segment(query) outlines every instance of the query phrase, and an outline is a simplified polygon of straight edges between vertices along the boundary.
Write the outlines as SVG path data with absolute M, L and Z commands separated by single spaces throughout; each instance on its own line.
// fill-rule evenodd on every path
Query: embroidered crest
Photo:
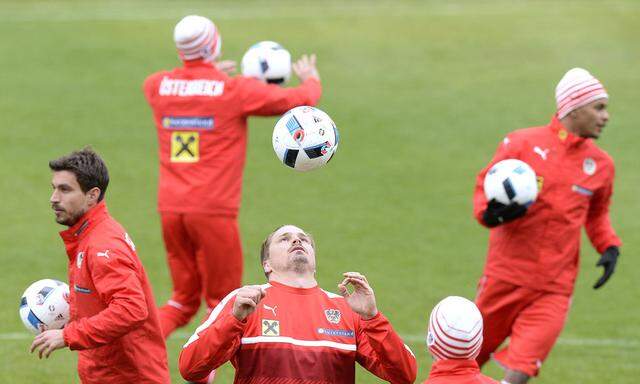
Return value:
M 597 166 L 595 161 L 591 158 L 585 158 L 584 162 L 583 163 L 583 169 L 584 173 L 591 176 L 592 175 L 596 172 Z
M 341 318 L 341 314 L 339 310 L 335 309 L 326 309 L 324 312 L 327 320 L 331 323 L 335 324 L 339 323 Z

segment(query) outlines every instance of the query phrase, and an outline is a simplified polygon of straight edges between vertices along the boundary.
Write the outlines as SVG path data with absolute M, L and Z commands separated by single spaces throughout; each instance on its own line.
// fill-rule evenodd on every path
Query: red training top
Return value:
M 438 360 L 433 363 L 428 379 L 422 383 L 425 384 L 498 384 L 498 381 L 486 376 L 481 373 L 478 365 L 475 360 Z
M 619 246 L 621 242 L 612 228 L 609 216 L 609 208 L 614 178 L 614 163 L 609 155 L 597 147 L 593 140 L 579 137 L 567 131 L 555 116 L 549 125 L 518 130 L 508 134 L 498 148 L 492 160 L 477 176 L 474 198 L 474 215 L 482 225 L 482 213 L 488 204 L 483 189 L 484 174 L 498 161 L 511 158 L 519 159 L 530 165 L 538 177 L 539 195 L 524 217 L 490 229 L 488 253 L 484 274 L 519 286 L 565 294 L 572 293 L 578 270 L 581 228 L 585 225 L 587 234 L 594 247 L 601 253 L 610 246 Z
M 151 288 L 143 267 L 135 251 L 135 246 L 121 225 L 110 216 L 103 201 L 87 212 L 75 225 L 60 233 L 64 242 L 69 259 L 68 272 L 70 291 L 70 321 L 63 330 L 64 340 L 71 350 L 79 350 L 78 371 L 82 383 L 111 383 L 170 383 L 165 345 Z
M 364 320 L 350 308 L 343 297 L 323 290 L 317 287 L 307 289 L 291 287 L 275 282 L 264 285 L 266 295 L 256 310 L 243 321 L 239 321 L 232 313 L 236 290 L 225 297 L 184 346 L 179 359 L 179 369 L 185 380 L 196 381 L 206 378 L 210 371 L 230 360 L 236 370 L 234 383 L 259 383 L 342 384 L 355 384 L 355 366 L 356 362 L 377 376 L 392 383 L 414 383 L 417 371 L 416 361 L 413 354 L 396 333 L 383 315 L 379 313 L 371 319 Z
M 143 87 L 145 96 L 152 109 L 159 142 L 160 173 L 159 178 L 158 207 L 160 211 L 183 213 L 192 212 L 230 216 L 237 216 L 240 202 L 242 178 L 247 142 L 247 118 L 252 115 L 270 116 L 282 114 L 292 108 L 303 105 L 314 106 L 320 98 L 321 88 L 319 81 L 314 78 L 308 79 L 298 87 L 284 88 L 271 84 L 266 84 L 256 79 L 239 76 L 231 77 L 215 68 L 212 64 L 200 60 L 184 61 L 184 66 L 168 71 L 161 71 L 148 76 Z

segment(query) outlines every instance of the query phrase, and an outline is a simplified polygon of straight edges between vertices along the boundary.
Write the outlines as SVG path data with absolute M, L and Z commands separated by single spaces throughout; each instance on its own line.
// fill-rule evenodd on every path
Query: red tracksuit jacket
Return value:
M 484 274 L 519 286 L 571 295 L 578 271 L 581 228 L 584 226 L 593 246 L 601 253 L 610 246 L 621 244 L 610 223 L 609 208 L 614 178 L 614 163 L 609 155 L 597 147 L 593 140 L 579 137 L 568 132 L 555 116 L 549 125 L 518 130 L 509 134 L 500 145 L 493 159 L 477 176 L 474 198 L 474 212 L 476 219 L 482 223 L 481 216 L 487 204 L 483 189 L 483 182 L 486 172 L 498 161 L 509 158 L 521 159 L 532 167 L 538 177 L 539 195 L 524 217 L 490 230 L 488 253 Z
M 475 360 L 438 360 L 433 363 L 428 379 L 422 383 L 424 384 L 499 384 L 497 381 L 482 374 Z
M 265 84 L 255 79 L 240 76 L 230 77 L 202 60 L 186 61 L 183 66 L 169 71 L 161 71 L 148 76 L 143 87 L 145 96 L 152 109 L 158 136 L 160 167 L 158 205 L 160 211 L 184 213 L 191 212 L 231 216 L 237 216 L 241 195 L 241 187 L 247 140 L 247 118 L 252 115 L 279 115 L 296 106 L 317 104 L 321 94 L 320 82 L 310 78 L 298 87 L 288 88 Z
M 63 330 L 65 343 L 73 350 L 79 350 L 78 365 L 79 376 L 83 383 L 109 384 L 138 383 L 170 383 L 165 345 L 158 318 L 158 314 L 148 279 L 130 238 L 121 225 L 110 216 L 103 201 L 88 212 L 73 226 L 60 234 L 65 244 L 69 259 L 68 272 L 70 291 L 70 321 Z
M 232 292 L 215 308 L 206 322 L 201 325 L 185 345 L 179 357 L 180 372 L 185 379 L 195 381 L 207 376 L 211 370 L 230 360 L 236 370 L 234 383 L 264 383 L 355 384 L 355 365 L 356 361 L 377 376 L 392 383 L 413 383 L 417 371 L 415 358 L 381 313 L 369 320 L 363 320 L 353 312 L 341 296 L 327 292 L 317 287 L 308 289 L 294 288 L 273 281 L 263 286 L 266 290 L 266 296 L 259 304 L 258 308 L 242 322 L 233 317 L 232 310 L 236 291 Z

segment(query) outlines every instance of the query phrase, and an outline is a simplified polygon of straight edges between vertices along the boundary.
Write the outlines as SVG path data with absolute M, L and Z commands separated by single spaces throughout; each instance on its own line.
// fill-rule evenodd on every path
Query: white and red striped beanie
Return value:
M 438 360 L 451 359 L 458 359 L 471 360 L 476 358 L 479 354 L 483 339 L 483 324 L 482 315 L 474 303 L 467 299 L 457 296 L 449 296 L 438 303 L 431 312 L 426 342 L 430 352 Z
M 184 60 L 188 60 L 203 59 L 207 61 L 213 61 L 219 56 L 222 43 L 220 35 L 216 27 L 212 21 L 205 17 L 194 15 L 189 15 L 180 20 L 174 29 L 174 40 L 180 56 Z
M 572 68 L 565 74 L 556 87 L 556 91 L 557 115 L 560 120 L 572 111 L 596 100 L 609 97 L 605 89 L 598 79 L 597 79 L 586 70 L 581 68 Z

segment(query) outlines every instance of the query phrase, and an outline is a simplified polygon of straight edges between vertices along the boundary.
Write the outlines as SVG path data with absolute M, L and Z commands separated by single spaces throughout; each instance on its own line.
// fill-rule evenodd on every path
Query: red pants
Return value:
M 239 287 L 241 283 L 243 262 L 241 245 L 237 220 L 233 218 L 200 214 L 187 213 L 183 214 L 162 212 L 161 218 L 163 237 L 166 249 L 169 268 L 173 284 L 173 292 L 170 300 L 160 308 L 160 320 L 163 333 L 166 338 L 177 328 L 186 325 L 197 312 L 203 297 L 210 311 L 231 291 Z
M 510 337 L 509 344 L 492 356 L 503 366 L 526 374 L 530 376 L 537 376 L 539 369 L 555 343 L 564 325 L 570 305 L 571 298 L 565 295 L 549 292 L 535 290 L 511 284 L 491 277 L 483 276 L 479 283 L 476 303 L 482 314 L 484 323 L 483 345 L 477 360 L 481 367 L 508 336 Z

